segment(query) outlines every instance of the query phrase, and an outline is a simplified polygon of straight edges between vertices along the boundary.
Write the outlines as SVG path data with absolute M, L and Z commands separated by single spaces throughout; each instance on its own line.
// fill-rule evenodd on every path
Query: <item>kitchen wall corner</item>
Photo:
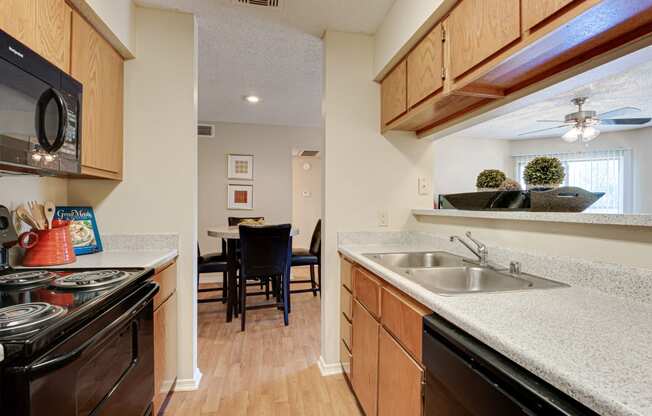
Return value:
M 179 233 L 179 250 L 177 283 L 179 328 L 178 339 L 178 377 L 182 380 L 193 380 L 197 373 L 196 318 L 197 164 L 197 30 L 195 17 L 189 14 L 141 7 L 135 7 L 135 59 L 125 63 L 125 81 L 124 180 L 120 182 L 101 180 L 70 180 L 68 187 L 69 203 L 94 206 L 101 232 L 110 234 Z
M 325 364 L 337 363 L 339 356 L 339 265 L 337 251 L 337 233 L 343 231 L 384 230 L 388 227 L 379 227 L 379 211 L 385 211 L 389 216 L 389 228 L 402 229 L 412 220 L 411 209 L 414 205 L 432 208 L 432 195 L 418 195 L 418 177 L 432 178 L 432 141 L 418 140 L 411 133 L 394 133 L 384 136 L 380 134 L 380 86 L 373 81 L 374 37 L 366 35 L 328 31 L 324 38 L 325 65 L 324 110 L 324 134 L 322 171 L 323 191 L 322 214 L 324 218 L 322 259 L 324 282 L 322 293 L 322 358 Z

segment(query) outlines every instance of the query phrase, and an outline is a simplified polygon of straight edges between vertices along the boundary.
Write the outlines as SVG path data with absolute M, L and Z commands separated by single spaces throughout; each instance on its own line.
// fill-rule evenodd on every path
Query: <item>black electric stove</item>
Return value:
M 140 416 L 150 411 L 153 392 L 153 351 L 152 300 L 159 287 L 150 281 L 154 270 L 133 269 L 55 270 L 10 270 L 0 271 L 0 406 L 3 415 L 81 414 L 120 414 Z

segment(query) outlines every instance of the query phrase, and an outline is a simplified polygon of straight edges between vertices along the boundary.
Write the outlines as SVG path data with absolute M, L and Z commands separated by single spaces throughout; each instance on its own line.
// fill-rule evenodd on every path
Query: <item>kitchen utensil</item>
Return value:
M 36 220 L 35 220 L 30 212 L 25 206 L 21 204 L 16 209 L 16 214 L 20 220 L 24 222 L 29 226 L 34 229 L 39 229 L 39 226 Z
M 28 206 L 31 212 L 32 216 L 36 221 L 39 226 L 38 229 L 41 230 L 47 229 L 47 222 L 43 206 L 36 201 L 29 201 Z
M 48 229 L 52 229 L 52 223 L 55 212 L 55 204 L 51 201 L 45 201 L 44 206 L 45 214 L 48 225 Z
M 39 230 L 27 232 L 20 235 L 18 239 L 20 247 L 27 249 L 23 260 L 23 266 L 32 267 L 37 267 L 50 266 L 74 263 L 76 259 L 69 228 L 70 221 L 53 220 L 52 229 Z

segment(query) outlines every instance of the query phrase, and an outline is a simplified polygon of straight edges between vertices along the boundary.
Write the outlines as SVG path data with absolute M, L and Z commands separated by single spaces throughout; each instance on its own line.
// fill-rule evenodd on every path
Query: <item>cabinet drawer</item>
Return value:
M 170 265 L 159 272 L 154 276 L 153 280 L 158 283 L 160 288 L 158 293 L 154 296 L 154 311 L 169 298 L 176 290 L 176 280 L 177 272 L 176 261 Z
M 346 288 L 342 286 L 341 289 L 341 298 L 340 300 L 341 304 L 341 308 L 342 314 L 346 316 L 347 319 L 352 320 L 352 296 L 350 292 Z
M 360 267 L 354 267 L 353 272 L 354 297 L 376 318 L 380 317 L 381 312 L 380 303 L 381 302 L 380 293 L 382 285 L 380 280 L 366 270 Z
M 351 378 L 351 374 L 352 356 L 351 352 L 343 341 L 341 339 L 340 346 L 340 362 L 342 366 L 343 371 L 346 377 L 352 382 Z
M 341 284 L 347 288 L 352 292 L 352 286 L 351 273 L 353 264 L 343 257 L 340 257 L 340 272 Z
M 341 315 L 340 332 L 342 340 L 351 351 L 352 348 L 352 325 L 348 319 L 342 313 Z
M 381 322 L 388 332 L 395 336 L 405 348 L 418 362 L 422 362 L 422 350 L 423 316 L 430 314 L 429 310 L 393 289 L 387 287 L 383 287 L 382 292 L 382 315 Z

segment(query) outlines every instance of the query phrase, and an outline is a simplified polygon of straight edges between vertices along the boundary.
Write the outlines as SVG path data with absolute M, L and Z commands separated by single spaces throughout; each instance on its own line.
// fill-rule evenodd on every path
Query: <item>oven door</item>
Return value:
M 148 282 L 127 298 L 107 311 L 28 367 L 23 371 L 28 390 L 26 395 L 28 411 L 18 411 L 17 414 L 42 415 L 104 415 L 141 416 L 149 413 L 154 391 L 153 337 L 153 297 L 158 290 L 158 284 Z

